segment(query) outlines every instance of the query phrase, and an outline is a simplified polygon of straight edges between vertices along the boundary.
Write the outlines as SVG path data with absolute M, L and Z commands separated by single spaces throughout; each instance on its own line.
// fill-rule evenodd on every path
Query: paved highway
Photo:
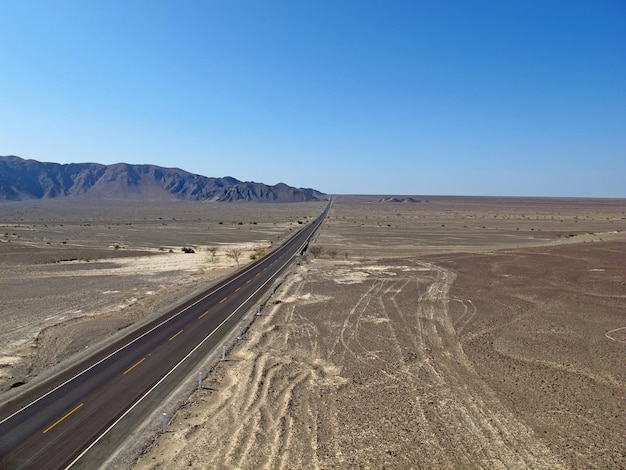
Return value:
M 95 443 L 113 439 L 117 431 L 117 443 L 123 439 L 120 435 L 131 431 L 133 417 L 128 415 L 140 409 L 152 413 L 166 395 L 211 351 L 263 294 L 272 281 L 305 247 L 330 210 L 330 203 L 316 220 L 305 226 L 283 245 L 240 272 L 167 314 L 139 329 L 90 357 L 6 403 L 0 409 L 0 469 L 91 467 L 108 456 L 91 450 Z M 105 447 L 104 452 L 110 452 L 110 447 Z

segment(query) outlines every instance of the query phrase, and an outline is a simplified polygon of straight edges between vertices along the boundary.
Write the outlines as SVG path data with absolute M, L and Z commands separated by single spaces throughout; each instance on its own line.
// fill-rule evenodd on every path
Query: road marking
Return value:
M 56 426 L 84 405 L 84 403 L 81 403 L 74 408 L 70 411 L 68 412 L 62 417 L 43 431 L 43 433 L 46 433 Z
M 246 283 L 250 283 L 251 281 L 251 279 L 250 279 L 246 281 Z
M 237 292 L 242 288 L 239 287 L 235 289 L 235 292 Z
M 201 314 L 198 318 L 199 319 L 203 318 L 205 316 L 210 312 L 206 311 L 205 312 Z
M 178 368 L 182 364 L 198 349 L 220 328 L 236 314 L 239 310 L 271 281 L 275 277 L 273 276 L 265 282 L 211 332 L 195 347 L 171 369 L 155 384 L 126 410 L 121 416 L 106 429 L 87 447 L 72 461 L 67 465 L 66 470 L 72 467 L 101 440 L 123 419 Z M 1 424 L 9 419 L 16 414 L 22 411 L 44 397 L 41 397 L 0 422 Z M 307 241 L 311 238 L 312 234 L 319 226 L 312 229 L 312 233 L 299 248 L 297 252 L 302 251 Z M 242 273 L 239 277 L 233 279 L 216 290 L 220 290 L 246 273 Z M 279 270 L 284 268 L 291 261 L 292 257 L 289 257 L 287 261 L 282 264 Z M 210 294 L 195 302 L 194 305 L 207 298 Z M 43 396 L 46 396 L 61 387 L 57 387 Z M 175 315 L 159 325 L 159 326 L 169 321 L 177 315 Z M 131 344 L 139 339 L 138 338 L 128 344 Z M 141 337 L 145 336 L 148 333 L 144 333 Z M 119 348 L 118 352 L 124 348 Z M 87 369 L 91 369 L 94 365 Z M 285 247 L 280 247 L 281 250 Z M 180 312 L 183 313 L 186 309 Z M 103 361 L 98 362 L 96 365 Z
M 261 274 L 259 273 L 258 273 L 254 276 L 257 277 Z
M 180 331 L 175 334 L 171 337 L 170 337 L 168 341 L 171 341 L 183 332 L 182 328 Z
M 223 297 L 225 298 L 221 299 L 219 303 L 223 303 L 227 298 L 228 297 Z
M 122 373 L 125 375 L 140 364 L 145 360 L 145 357 L 143 358 L 130 367 L 125 371 Z

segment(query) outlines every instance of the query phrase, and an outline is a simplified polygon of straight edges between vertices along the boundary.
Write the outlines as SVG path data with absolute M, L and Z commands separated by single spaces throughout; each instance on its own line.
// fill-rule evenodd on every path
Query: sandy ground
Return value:
M 626 252 L 624 200 L 596 206 L 596 201 L 438 201 L 439 207 L 378 205 L 375 199 L 339 198 L 317 242 L 327 253 L 296 268 L 280 290 L 270 314 L 255 322 L 243 342 L 239 342 L 226 363 L 218 363 L 201 390 L 192 394 L 170 422 L 168 432 L 157 435 L 133 468 L 624 468 L 626 464 L 624 425 L 626 322 Z M 466 220 L 482 220 L 471 229 Z
M 378 197 L 339 197 L 314 245 L 324 250 L 291 270 L 262 317 L 258 317 L 229 353 L 228 361 L 215 363 L 200 389 L 188 396 L 170 420 L 167 433 L 154 432 L 139 454 L 118 468 L 183 468 L 626 468 L 626 439 L 623 434 L 626 390 L 626 200 L 455 198 L 420 198 L 420 203 L 382 203 Z M 100 319 L 107 326 L 128 324 L 165 300 L 169 290 L 180 296 L 231 266 L 211 266 L 200 249 L 198 256 L 157 251 L 163 241 L 138 242 L 155 234 L 145 229 L 124 250 L 151 248 L 149 257 L 142 249 L 127 258 L 114 249 L 115 257 L 99 263 L 79 261 L 34 266 L 46 299 L 63 298 L 62 302 L 76 302 L 80 319 L 56 323 L 52 331 L 74 332 L 88 346 L 101 335 L 86 318 Z M 105 315 L 83 305 L 85 296 L 73 296 L 60 288 L 70 280 L 93 280 L 109 299 Z M 265 225 L 266 236 L 235 240 L 237 225 L 220 226 L 222 241 L 254 244 L 270 241 L 297 223 L 292 214 L 278 227 Z M 53 363 L 85 346 L 81 343 L 60 352 L 51 347 L 35 364 Z M 30 351 L 16 361 L 24 363 L 54 342 L 46 338 L 46 328 Z M 46 312 L 19 330 L 26 343 L 50 314 Z M 66 283 L 47 287 L 43 279 L 58 279 L 50 273 L 70 267 L 73 274 L 60 278 Z M 177 220 L 178 236 L 192 225 Z M 6 366 L 0 370 L 14 375 L 19 366 Z M 109 278 L 120 279 L 120 285 L 100 283 Z M 0 267 L 13 270 L 6 255 Z M 24 280 L 29 279 L 31 265 L 24 265 Z M 160 219 L 151 217 L 146 227 Z
M 97 336 L 105 336 L 168 306 L 175 299 L 182 298 L 194 290 L 233 271 L 237 265 L 223 253 L 210 263 L 211 255 L 204 246 L 196 246 L 197 253 L 189 254 L 179 252 L 130 257 L 89 261 L 78 260 L 57 262 L 52 265 L 38 266 L 34 269 L 24 269 L 18 277 L 13 270 L 4 283 L 10 295 L 5 295 L 2 304 L 4 312 L 5 326 L 0 336 L 5 345 L 0 358 L 0 382 L 19 382 L 31 379 L 79 350 L 89 348 Z M 238 244 L 229 245 L 242 250 L 245 263 L 258 244 Z M 62 293 L 68 285 L 75 285 L 81 290 L 79 296 L 67 296 Z M 38 289 L 36 297 L 28 297 L 28 292 L 32 292 L 33 284 L 46 287 Z M 26 320 L 23 311 L 26 303 L 30 313 Z M 133 279 L 129 286 L 128 278 Z
M 101 341 L 136 322 L 153 315 L 236 269 L 238 264 L 226 254 L 232 248 L 242 249 L 240 265 L 250 262 L 250 255 L 257 249 L 268 250 L 298 227 L 298 223 L 317 214 L 323 205 L 315 204 L 287 204 L 283 205 L 191 203 L 151 204 L 124 206 L 119 203 L 95 206 L 53 200 L 0 204 L 0 314 L 5 327 L 0 333 L 0 392 L 30 381 L 79 353 L 86 353 Z M 194 253 L 183 253 L 182 247 L 192 248 Z

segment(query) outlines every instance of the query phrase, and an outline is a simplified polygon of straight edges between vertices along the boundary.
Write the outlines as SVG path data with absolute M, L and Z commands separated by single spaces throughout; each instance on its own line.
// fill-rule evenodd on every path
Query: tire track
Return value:
M 213 399 L 212 410 L 206 415 L 211 424 L 203 427 L 203 434 L 188 430 L 183 441 L 206 447 L 206 457 L 199 465 L 203 468 L 270 469 L 356 467 L 416 467 L 562 468 L 562 464 L 533 432 L 513 416 L 475 372 L 461 346 L 458 335 L 479 313 L 472 302 L 462 301 L 466 309 L 454 326 L 449 312 L 450 290 L 456 275 L 431 263 L 416 262 L 412 271 L 395 268 L 393 277 L 380 270 L 370 270 L 350 287 L 351 296 L 324 297 L 320 281 L 336 275 L 328 265 L 321 267 L 310 266 L 303 282 L 285 284 L 281 299 L 307 298 L 306 302 L 284 301 L 271 307 L 246 334 L 245 349 L 219 367 L 223 372 L 209 398 Z M 168 463 L 175 467 L 185 466 L 193 450 L 177 451 Z M 310 300 L 322 298 L 323 306 Z

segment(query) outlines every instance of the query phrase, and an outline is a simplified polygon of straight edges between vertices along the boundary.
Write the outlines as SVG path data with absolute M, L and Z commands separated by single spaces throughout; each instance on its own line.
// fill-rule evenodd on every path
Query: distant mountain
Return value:
M 421 203 L 422 201 L 423 200 L 412 198 L 414 197 L 385 197 L 380 200 L 380 202 L 391 203 Z M 427 200 L 423 202 L 430 202 Z
M 164 168 L 152 165 L 134 165 L 123 163 L 108 165 L 93 163 L 64 164 L 39 162 L 34 160 L 27 160 L 14 156 L 0 156 L 0 201 L 13 201 L 35 199 L 66 197 L 78 197 L 88 199 L 133 200 L 201 200 L 231 202 L 238 201 L 277 202 L 298 202 L 323 200 L 327 197 L 322 193 L 313 189 L 295 188 L 282 183 L 273 186 L 252 182 L 243 182 L 231 177 L 217 178 L 198 175 L 174 168 Z

